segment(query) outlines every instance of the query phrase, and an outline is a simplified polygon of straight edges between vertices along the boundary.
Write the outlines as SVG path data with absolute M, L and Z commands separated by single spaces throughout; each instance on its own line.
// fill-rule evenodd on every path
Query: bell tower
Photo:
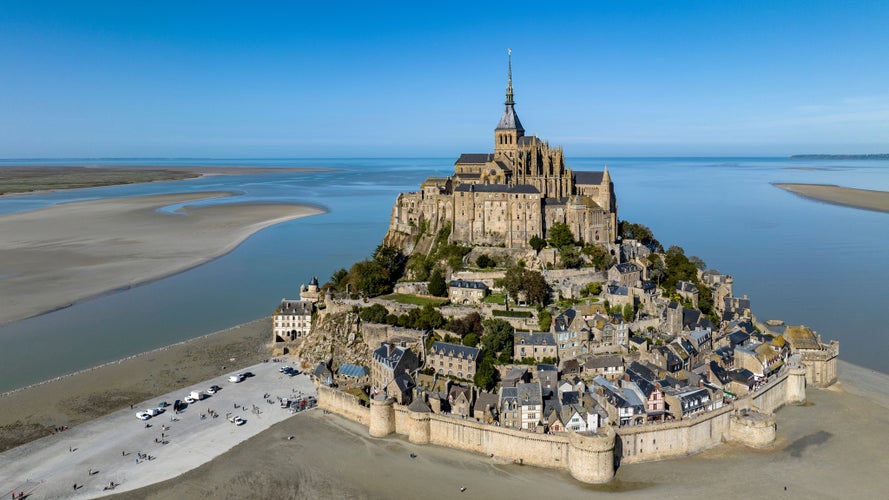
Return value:
M 501 159 L 508 158 L 513 165 L 517 160 L 518 143 L 519 138 L 523 137 L 525 132 L 519 119 L 514 109 L 514 97 L 511 73 L 511 49 L 508 49 L 508 83 L 506 91 L 505 110 L 495 130 L 495 140 L 494 155 L 496 159 Z

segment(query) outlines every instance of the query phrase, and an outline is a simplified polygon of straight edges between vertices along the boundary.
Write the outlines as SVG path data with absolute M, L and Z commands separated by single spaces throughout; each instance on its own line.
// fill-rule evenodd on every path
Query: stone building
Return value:
M 454 174 L 446 178 L 430 178 L 421 184 L 421 191 L 400 194 L 393 208 L 385 244 L 394 245 L 408 244 L 424 234 L 435 234 L 444 227 L 451 227 L 449 242 L 485 245 L 504 245 L 509 248 L 530 248 L 529 241 L 534 236 L 545 238 L 553 224 L 559 222 L 567 224 L 575 237 L 588 243 L 601 243 L 616 252 L 617 226 L 617 206 L 612 182 L 607 167 L 600 172 L 576 172 L 566 167 L 564 153 L 560 147 L 553 147 L 545 140 L 527 135 L 516 113 L 512 82 L 510 61 L 504 112 L 494 131 L 494 153 L 463 153 L 455 163 Z
M 373 351 L 371 367 L 371 379 L 373 386 L 379 390 L 386 388 L 392 381 L 401 375 L 414 370 L 419 366 L 418 358 L 411 350 L 405 347 L 392 345 L 391 343 L 383 342 L 380 347 Z
M 281 303 L 272 315 L 273 337 L 274 342 L 288 342 L 297 340 L 311 332 L 312 322 L 313 302 L 306 300 L 296 300 L 282 299 Z
M 452 304 L 480 304 L 484 299 L 488 292 L 488 286 L 481 282 L 458 279 L 449 282 L 449 299 Z
M 447 375 L 456 377 L 462 379 L 473 380 L 474 378 L 480 356 L 480 350 L 476 348 L 442 342 L 434 342 L 427 355 L 426 368 L 432 368 L 441 375 Z
M 531 358 L 538 362 L 542 362 L 546 359 L 553 360 L 557 359 L 557 346 L 553 334 L 548 332 L 526 333 L 518 332 L 514 334 L 514 359 L 518 361 L 522 360 L 526 358 Z

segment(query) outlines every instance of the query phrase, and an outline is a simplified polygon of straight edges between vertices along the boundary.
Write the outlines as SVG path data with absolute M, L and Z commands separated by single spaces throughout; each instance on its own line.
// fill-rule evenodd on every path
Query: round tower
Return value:
M 800 404 L 806 402 L 806 368 L 800 365 L 797 365 L 790 368 L 787 383 L 787 403 Z
M 369 434 L 374 437 L 385 437 L 395 432 L 394 399 L 388 398 L 376 397 L 371 399 L 369 418 Z
M 580 434 L 569 430 L 568 439 L 568 469 L 572 476 L 579 481 L 587 483 L 605 483 L 611 481 L 615 475 L 614 460 L 615 434 L 611 426 L 606 426 L 599 429 L 598 434 Z
M 776 435 L 776 421 L 773 414 L 765 413 L 759 411 L 755 409 L 742 409 L 735 412 L 730 416 L 729 431 L 729 440 L 754 448 L 763 448 L 769 446 L 775 441 Z

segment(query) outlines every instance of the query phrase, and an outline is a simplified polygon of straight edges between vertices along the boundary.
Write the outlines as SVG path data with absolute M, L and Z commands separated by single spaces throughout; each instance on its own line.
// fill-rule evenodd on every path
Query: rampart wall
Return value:
M 775 438 L 775 421 L 772 412 L 788 402 L 796 402 L 805 400 L 805 369 L 797 367 L 788 369 L 762 387 L 753 395 L 718 409 L 679 421 L 613 429 L 609 426 L 602 427 L 597 434 L 538 434 L 494 426 L 450 415 L 414 412 L 389 400 L 373 400 L 369 410 L 355 397 L 327 387 L 318 387 L 319 406 L 368 426 L 371 436 L 380 437 L 395 433 L 407 436 L 411 442 L 423 444 L 428 443 L 488 455 L 520 463 L 544 467 L 566 469 L 578 480 L 593 483 L 608 482 L 614 477 L 614 463 L 640 463 L 696 453 L 730 440 L 752 447 L 769 446 Z
M 370 424 L 370 411 L 368 407 L 362 405 L 358 398 L 345 392 L 324 386 L 318 386 L 318 406 L 325 410 L 327 410 L 367 426 Z

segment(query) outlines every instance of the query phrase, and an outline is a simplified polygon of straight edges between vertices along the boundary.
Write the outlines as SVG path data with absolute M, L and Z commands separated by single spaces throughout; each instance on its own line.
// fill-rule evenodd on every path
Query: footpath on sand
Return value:
M 314 386 L 306 375 L 290 376 L 279 373 L 280 363 L 265 362 L 241 371 L 253 374 L 239 383 L 230 382 L 225 375 L 156 398 L 10 450 L 0 454 L 0 498 L 11 498 L 19 492 L 41 498 L 88 498 L 135 489 L 172 478 L 210 461 L 238 444 L 293 415 L 290 410 L 281 408 L 280 398 L 293 398 L 298 395 L 315 396 Z M 222 389 L 176 413 L 170 405 L 164 412 L 145 421 L 136 418 L 136 412 L 157 407 L 159 402 L 182 400 L 192 391 L 206 392 L 214 384 Z M 246 422 L 238 426 L 229 420 L 239 416 Z

